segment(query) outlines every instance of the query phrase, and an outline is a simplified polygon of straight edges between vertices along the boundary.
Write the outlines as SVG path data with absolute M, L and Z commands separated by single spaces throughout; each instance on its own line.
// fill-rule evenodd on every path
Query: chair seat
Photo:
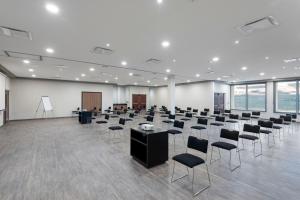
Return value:
M 116 115 L 112 115 L 109 117 L 114 118 L 118 118 L 120 116 Z
M 243 135 L 239 135 L 239 138 L 250 140 L 256 140 L 260 139 L 256 136 L 245 134 L 241 134 Z
M 192 126 L 191 129 L 203 130 L 207 128 L 206 127 L 200 126 Z
M 255 119 L 259 119 L 261 117 L 257 116 L 251 116 L 251 118 Z
M 229 143 L 223 142 L 215 142 L 210 145 L 223 149 L 230 150 L 237 148 L 237 146 Z
M 297 122 L 297 120 L 293 119 L 292 118 L 292 122 Z
M 243 117 L 239 119 L 242 120 L 247 121 L 251 119 L 249 118 L 248 118 Z
M 174 122 L 170 120 L 166 120 L 162 121 L 164 123 L 168 123 L 169 124 Z
M 272 132 L 271 130 L 266 130 L 262 129 L 264 130 L 260 130 L 260 133 L 269 134 L 273 133 Z
M 159 117 L 169 117 L 169 115 L 163 114 Z
M 130 118 L 126 119 L 124 120 L 126 121 L 133 121 L 133 119 L 128 119 Z
M 274 124 L 273 129 L 281 129 L 283 127 L 275 125 Z
M 234 120 L 228 120 L 225 122 L 230 123 L 238 123 L 238 121 Z
M 211 123 L 210 124 L 210 125 L 217 126 L 224 126 L 224 124 L 223 123 L 213 122 Z
M 283 122 L 284 125 L 290 125 L 292 123 L 288 122 Z
M 122 130 L 123 128 L 119 126 L 113 126 L 108 128 L 111 130 Z
M 185 121 L 188 121 L 192 119 L 190 118 L 183 118 L 179 120 Z
M 184 154 L 180 154 L 173 157 L 173 161 L 174 160 L 184 165 L 190 167 L 188 168 L 192 168 L 198 165 L 205 163 L 205 161 L 201 158 L 191 154 L 187 153 L 182 153 Z
M 180 113 L 176 113 L 176 116 L 184 116 L 184 114 Z
M 178 130 L 174 129 L 171 129 L 167 131 L 168 133 L 176 135 L 174 134 L 181 134 L 182 132 Z
M 109 123 L 107 121 L 96 121 L 97 124 L 102 124 Z

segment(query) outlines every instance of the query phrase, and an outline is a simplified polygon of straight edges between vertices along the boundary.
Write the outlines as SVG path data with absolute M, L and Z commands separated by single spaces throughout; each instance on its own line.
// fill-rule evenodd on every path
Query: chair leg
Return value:
M 207 189 L 211 186 L 211 182 L 210 175 L 209 173 L 207 164 L 205 162 L 206 168 L 206 169 L 208 177 L 209 184 L 206 186 L 202 188 L 196 192 L 194 192 L 194 175 L 195 171 L 194 173 L 194 167 L 193 170 L 192 183 L 192 187 L 193 195 L 194 197 L 201 193 Z
M 218 147 L 219 157 L 219 158 L 214 160 L 212 159 L 213 155 L 213 154 L 214 149 L 212 145 L 211 155 L 210 164 L 211 164 L 216 161 L 221 159 L 221 155 L 220 150 Z
M 237 151 L 239 158 L 239 165 L 235 166 L 237 167 L 232 168 L 231 165 L 231 149 L 230 152 L 230 156 L 229 165 L 231 172 L 232 172 L 241 167 L 240 151 Z
M 257 141 L 253 141 L 254 145 L 254 147 L 253 151 L 254 157 L 258 157 L 262 155 L 262 143 L 261 139 L 259 139 L 260 143 L 260 147 L 261 145 L 260 149 L 260 153 L 256 154 L 256 147 L 255 149 L 256 145 L 255 146 L 256 142 Z
M 188 174 L 182 176 L 178 178 L 177 177 L 174 181 L 175 166 L 175 161 L 173 161 L 173 170 L 171 179 L 171 183 L 176 182 L 176 181 L 188 176 Z

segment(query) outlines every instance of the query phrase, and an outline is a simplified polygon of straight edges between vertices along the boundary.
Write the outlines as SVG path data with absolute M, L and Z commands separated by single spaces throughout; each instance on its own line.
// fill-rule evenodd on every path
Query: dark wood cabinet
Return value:
M 131 133 L 130 152 L 132 157 L 138 162 L 147 168 L 149 168 L 165 163 L 168 159 L 168 134 L 166 130 L 158 129 L 156 129 L 152 131 L 145 131 L 139 128 L 133 128 L 131 129 Z

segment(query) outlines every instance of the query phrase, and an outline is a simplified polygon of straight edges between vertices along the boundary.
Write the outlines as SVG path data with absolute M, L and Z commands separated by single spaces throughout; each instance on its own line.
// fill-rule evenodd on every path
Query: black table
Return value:
M 82 124 L 88 124 L 92 122 L 92 112 L 85 111 L 81 111 L 80 113 L 79 111 L 79 122 Z
M 132 128 L 131 131 L 130 153 L 133 158 L 134 159 L 141 164 L 147 168 L 149 168 L 165 163 L 168 159 L 168 135 L 167 130 L 159 129 L 161 128 L 156 128 L 152 131 L 145 131 L 139 128 Z

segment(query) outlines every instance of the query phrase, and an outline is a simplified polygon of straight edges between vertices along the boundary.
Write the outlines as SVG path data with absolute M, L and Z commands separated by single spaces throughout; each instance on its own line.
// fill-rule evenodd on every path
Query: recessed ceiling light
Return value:
M 161 43 L 162 47 L 166 48 L 170 46 L 170 42 L 168 41 L 164 41 Z
M 164 77 L 165 82 L 167 79 L 168 81 L 168 77 Z
M 36 75 L 34 74 L 32 74 L 32 77 L 36 77 Z
M 166 72 L 169 73 L 172 71 L 170 69 L 166 69 Z
M 77 77 L 74 79 L 77 81 L 81 80 Z
M 156 84 L 153 86 L 157 87 L 159 85 Z
M 192 81 L 188 80 L 187 80 L 188 83 Z
M 266 74 L 263 72 L 262 72 L 258 75 L 263 76 Z
M 84 77 L 87 75 L 83 73 L 82 72 L 81 76 Z
M 173 59 L 174 64 L 176 61 L 176 59 Z
M 269 60 L 269 57 L 267 56 L 264 58 L 267 60 Z
M 107 42 L 106 47 L 110 47 L 110 44 L 108 43 Z
M 58 14 L 60 10 L 58 6 L 54 4 L 50 3 L 47 3 L 45 7 L 47 11 L 53 14 Z
M 239 44 L 239 40 L 237 40 L 233 43 L 238 44 Z
M 212 60 L 212 62 L 218 62 L 220 60 L 219 57 L 213 57 Z
M 23 63 L 28 64 L 31 62 L 28 60 L 23 60 Z
M 88 70 L 92 71 L 95 71 L 95 68 L 91 68 Z
M 118 80 L 118 77 L 113 78 L 116 80 Z
M 138 85 L 139 84 L 135 82 L 134 85 Z
M 129 73 L 129 76 L 133 76 L 133 73 Z
M 275 75 L 273 78 L 272 76 L 272 79 L 276 79 Z
M 159 4 L 163 3 L 163 0 L 157 0 L 158 5 Z
M 200 74 L 196 74 L 196 77 L 200 77 Z
M 109 83 L 109 81 L 107 80 L 105 80 L 105 83 Z
M 147 83 L 150 83 L 152 81 L 148 80 L 147 79 Z
M 218 76 L 217 80 L 221 80 L 220 76 L 219 78 Z
M 46 52 L 49 53 L 54 53 L 54 49 L 50 48 L 46 48 Z
M 34 69 L 31 68 L 27 70 L 30 72 L 34 72 Z
M 246 71 L 248 68 L 245 66 L 244 65 L 241 69 L 241 70 Z
M 126 61 L 122 61 L 121 63 L 124 67 L 125 65 L 126 67 L 127 63 Z

